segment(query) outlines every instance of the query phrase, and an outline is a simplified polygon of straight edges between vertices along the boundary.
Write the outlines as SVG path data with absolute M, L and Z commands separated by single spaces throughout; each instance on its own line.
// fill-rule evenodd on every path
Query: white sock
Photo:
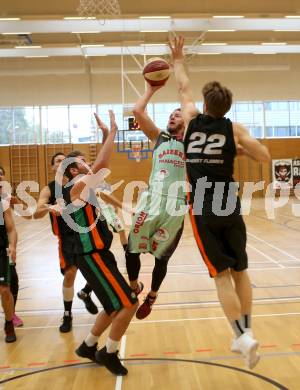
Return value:
M 116 341 L 112 340 L 109 336 L 106 341 L 106 345 L 107 353 L 113 353 L 117 351 L 119 343 L 119 341 Z
M 100 337 L 96 336 L 95 337 L 92 333 L 88 333 L 90 334 L 86 337 L 85 342 L 89 347 L 93 346 L 98 342 L 98 338 Z
M 74 294 L 74 286 L 70 287 L 67 287 L 63 286 L 63 300 L 67 302 L 69 302 L 73 300 Z

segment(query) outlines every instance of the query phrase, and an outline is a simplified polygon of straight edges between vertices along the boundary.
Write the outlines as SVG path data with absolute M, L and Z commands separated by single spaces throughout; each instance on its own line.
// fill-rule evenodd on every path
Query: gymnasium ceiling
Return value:
M 97 19 L 66 20 L 65 17 L 78 17 L 79 0 L 1 0 L 0 13 L 0 57 L 41 57 L 91 56 L 145 55 L 165 55 L 168 51 L 166 43 L 171 33 L 182 34 L 186 37 L 186 51 L 192 54 L 239 54 L 252 53 L 257 54 L 300 53 L 300 0 L 227 0 L 191 0 L 187 1 L 171 0 L 120 0 L 121 15 L 104 20 L 102 15 L 93 15 Z M 162 16 L 169 17 L 162 19 L 158 18 L 146 19 L 139 17 Z M 15 18 L 19 20 L 5 20 L 5 18 Z M 94 47 L 84 45 L 99 45 Z

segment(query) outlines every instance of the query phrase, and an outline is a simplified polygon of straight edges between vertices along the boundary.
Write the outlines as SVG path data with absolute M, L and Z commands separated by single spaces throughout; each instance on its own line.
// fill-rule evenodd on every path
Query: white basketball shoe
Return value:
M 242 335 L 234 340 L 234 349 L 243 355 L 245 362 L 246 366 L 251 369 L 252 369 L 256 366 L 260 359 L 260 357 L 258 353 L 257 354 L 258 345 L 259 345 L 257 340 L 253 339 L 253 337 L 247 333 L 243 333 Z

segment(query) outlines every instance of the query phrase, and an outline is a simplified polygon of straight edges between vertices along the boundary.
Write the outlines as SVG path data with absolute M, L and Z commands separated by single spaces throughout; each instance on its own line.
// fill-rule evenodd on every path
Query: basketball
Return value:
M 147 62 L 143 70 L 143 74 L 146 81 L 152 86 L 160 86 L 165 84 L 168 79 L 170 75 L 170 67 L 167 61 L 159 57 L 153 57 L 155 58 L 150 58 Z

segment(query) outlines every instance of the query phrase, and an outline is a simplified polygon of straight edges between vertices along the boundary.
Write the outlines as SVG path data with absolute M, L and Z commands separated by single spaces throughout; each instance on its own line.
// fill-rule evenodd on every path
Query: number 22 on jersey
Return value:
M 226 141 L 226 137 L 221 134 L 213 134 L 207 137 L 206 133 L 200 132 L 195 132 L 190 135 L 189 141 L 191 141 L 188 146 L 187 153 L 202 153 L 208 155 L 215 155 L 222 154 L 222 148 Z

